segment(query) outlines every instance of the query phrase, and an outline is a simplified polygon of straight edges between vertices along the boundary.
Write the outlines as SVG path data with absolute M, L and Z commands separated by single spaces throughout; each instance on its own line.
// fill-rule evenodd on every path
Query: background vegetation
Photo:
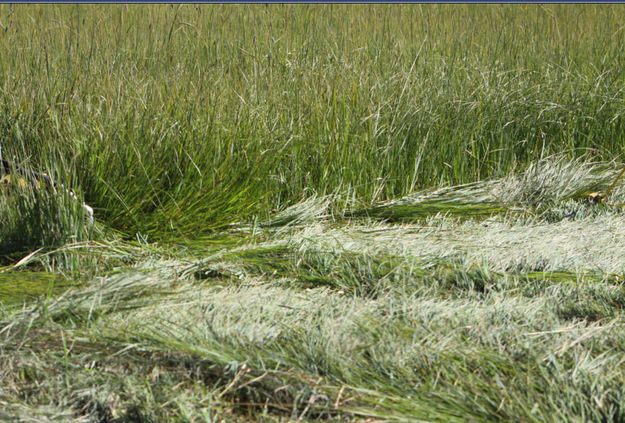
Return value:
M 625 191 L 621 183 L 598 205 L 585 199 L 591 191 L 606 192 L 620 168 L 625 147 L 625 8 L 619 5 L 86 5 L 0 5 L 0 137 L 3 158 L 46 172 L 96 210 L 93 225 L 66 189 L 56 193 L 0 183 L 0 376 L 0 419 L 80 422 L 353 420 L 390 421 L 624 421 L 623 291 L 625 226 L 621 222 Z
M 311 196 L 337 192 L 367 202 L 397 198 L 420 188 L 498 177 L 555 152 L 606 160 L 619 159 L 624 147 L 623 103 L 625 34 L 621 24 L 624 11 L 620 6 L 373 6 L 173 6 L 6 6 L 0 10 L 0 130 L 5 156 L 47 170 L 81 190 L 102 221 L 132 236 L 138 231 L 155 239 L 213 231 L 233 222 L 267 214 Z

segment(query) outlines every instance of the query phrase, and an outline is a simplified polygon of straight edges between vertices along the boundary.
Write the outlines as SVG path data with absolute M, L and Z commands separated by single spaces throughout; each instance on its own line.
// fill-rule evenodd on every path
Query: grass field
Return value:
M 3 158 L 46 172 L 77 194 L 4 186 L 0 204 L 0 420 L 78 422 L 325 421 L 625 421 L 625 287 L 625 185 L 620 180 L 602 202 L 588 200 L 591 192 L 606 193 L 625 162 L 625 7 L 580 5 L 0 5 L 0 137 Z M 95 209 L 95 224 L 85 218 L 82 199 Z

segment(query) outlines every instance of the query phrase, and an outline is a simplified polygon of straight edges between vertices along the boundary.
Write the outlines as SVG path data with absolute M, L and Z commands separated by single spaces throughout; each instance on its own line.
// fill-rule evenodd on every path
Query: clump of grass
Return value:
M 328 216 L 328 209 L 333 200 L 332 196 L 328 196 L 318 199 L 315 195 L 303 201 L 295 204 L 288 207 L 283 210 L 276 213 L 267 221 L 260 224 L 261 227 L 282 227 L 290 225 L 301 225 L 306 223 L 310 223 Z
M 522 173 L 514 173 L 502 179 L 494 194 L 506 203 L 529 204 L 537 204 L 570 200 L 572 199 L 585 200 L 585 196 L 593 192 L 598 192 L 603 195 L 617 174 L 614 165 L 610 166 L 605 163 L 594 163 L 579 159 L 571 161 L 560 156 L 540 160 L 532 164 Z
M 441 214 L 457 215 L 469 218 L 482 216 L 487 217 L 495 214 L 499 214 L 507 210 L 506 204 L 497 200 L 491 193 L 493 183 L 485 182 L 476 182 L 471 184 L 433 190 L 426 192 L 414 193 L 400 199 L 393 200 L 367 208 L 355 210 L 347 213 L 347 217 L 369 217 L 394 221 L 409 221 L 422 220 L 426 217 Z
M 590 208 L 588 195 L 596 191 L 602 197 L 618 173 L 613 166 L 603 163 L 590 163 L 579 159 L 571 161 L 560 155 L 543 159 L 531 164 L 522 172 L 514 172 L 503 178 L 475 182 L 463 185 L 433 189 L 412 193 L 404 197 L 366 207 L 354 208 L 346 213 L 346 217 L 368 217 L 393 221 L 415 221 L 439 214 L 469 218 L 483 218 L 508 212 L 519 212 L 528 211 L 534 213 L 544 212 L 552 215 L 552 221 L 558 214 L 557 209 L 567 202 L 571 202 L 568 212 L 560 213 L 561 217 L 578 211 L 582 214 Z M 613 202 L 619 198 L 619 190 L 610 194 L 605 204 L 609 206 L 609 202 Z
M 81 203 L 70 191 L 62 188 L 56 190 L 46 187 L 38 187 L 28 184 L 22 186 L 19 182 L 12 183 L 3 184 L 0 196 L 0 232 L 2 236 L 0 243 L 0 254 L 22 253 L 39 248 L 47 248 L 56 247 L 66 244 L 88 240 L 94 228 Z

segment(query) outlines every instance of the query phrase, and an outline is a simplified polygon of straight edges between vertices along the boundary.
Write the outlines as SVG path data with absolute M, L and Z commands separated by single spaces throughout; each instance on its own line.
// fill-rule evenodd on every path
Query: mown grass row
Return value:
M 620 159 L 625 131 L 623 124 L 623 9 L 618 6 L 520 6 L 332 5 L 313 7 L 295 5 L 247 6 L 6 6 L 0 7 L 0 135 L 5 156 L 31 166 L 48 170 L 57 180 L 77 188 L 96 209 L 96 216 L 133 238 L 138 231 L 149 239 L 182 238 L 213 232 L 233 222 L 267 215 L 311 196 L 340 193 L 343 202 L 354 198 L 365 203 L 396 199 L 418 189 L 498 177 L 554 152 L 605 160 Z
M 343 252 L 252 246 L 189 264 L 179 260 L 144 262 L 143 269 L 98 278 L 83 286 L 18 307 L 5 305 L 1 311 L 3 364 L 0 368 L 5 384 L 0 396 L 11 416 L 55 417 L 69 421 L 190 421 L 251 419 L 265 421 L 330 419 L 334 420 L 431 421 L 501 420 L 566 421 L 582 416 L 585 421 L 617 421 L 623 418 L 622 325 L 620 318 L 625 301 L 622 280 L 576 273 L 502 274 L 484 267 L 466 268 L 457 263 L 417 263 L 414 259 Z

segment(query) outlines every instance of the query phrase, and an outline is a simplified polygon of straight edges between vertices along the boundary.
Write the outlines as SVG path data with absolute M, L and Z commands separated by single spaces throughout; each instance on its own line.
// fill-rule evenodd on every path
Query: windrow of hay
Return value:
M 600 318 L 593 323 L 579 317 L 605 302 L 623 301 L 622 290 L 604 283 L 583 287 L 556 283 L 535 291 L 507 289 L 476 297 L 437 298 L 420 295 L 399 295 L 363 298 L 323 287 L 303 290 L 273 285 L 270 274 L 258 280 L 244 277 L 240 286 L 221 285 L 175 277 L 175 267 L 165 270 L 108 276 L 90 288 L 78 289 L 29 311 L 3 310 L 2 373 L 6 388 L 0 394 L 0 399 L 11 402 L 11 410 L 31 410 L 39 419 L 63 406 L 73 410 L 76 418 L 176 419 L 209 414 L 225 418 L 233 412 L 244 417 L 248 411 L 274 417 L 359 419 L 365 417 L 402 421 L 418 419 L 460 421 L 468 415 L 476 419 L 530 418 L 551 421 L 555 415 L 564 420 L 584 412 L 592 421 L 617 416 L 620 402 L 624 401 L 622 361 L 625 329 L 619 319 Z M 532 381 L 530 386 L 518 383 L 519 379 Z
M 513 173 L 503 178 L 476 182 L 464 185 L 440 188 L 414 193 L 398 199 L 380 203 L 368 208 L 356 208 L 347 213 L 349 217 L 368 217 L 404 221 L 417 220 L 438 214 L 449 214 L 463 217 L 476 216 L 486 217 L 508 211 L 520 211 L 546 207 L 553 209 L 556 203 L 561 203 L 567 200 L 576 200 L 583 203 L 591 193 L 596 192 L 601 196 L 606 192 L 620 171 L 618 167 L 604 163 L 591 163 L 580 160 L 569 161 L 559 155 L 534 162 L 523 172 Z M 615 188 L 605 200 L 605 204 L 616 204 L 625 202 L 623 183 L 618 183 Z

